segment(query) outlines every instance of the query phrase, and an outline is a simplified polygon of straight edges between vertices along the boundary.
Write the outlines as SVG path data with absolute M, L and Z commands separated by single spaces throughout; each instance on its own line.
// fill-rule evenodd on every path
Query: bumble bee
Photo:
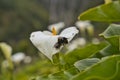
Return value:
M 63 45 L 68 44 L 68 42 L 67 38 L 63 37 L 58 37 L 58 42 L 53 46 L 57 49 L 58 49 Z

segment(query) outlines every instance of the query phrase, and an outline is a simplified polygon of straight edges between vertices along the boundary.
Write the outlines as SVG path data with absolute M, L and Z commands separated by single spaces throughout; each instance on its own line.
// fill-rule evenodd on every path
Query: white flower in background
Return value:
M 26 56 L 24 59 L 24 63 L 28 64 L 29 63 L 33 60 L 32 59 L 30 56 Z
M 86 44 L 87 43 L 85 38 L 78 38 L 77 41 L 79 46 L 85 46 Z
M 68 45 L 67 49 L 68 47 L 68 52 L 69 52 L 79 47 L 82 47 L 86 45 L 86 41 L 85 38 L 78 38 L 74 40 Z
M 80 29 L 82 35 L 85 36 L 85 30 L 87 30 L 88 34 L 88 35 L 93 36 L 94 32 L 94 28 L 92 24 L 88 21 L 78 21 L 74 24 Z
M 48 26 L 48 28 L 51 32 L 53 30 L 53 26 L 55 28 L 57 33 L 59 33 L 61 29 L 65 26 L 64 22 L 59 22 L 55 24 L 53 24 Z
M 12 60 L 14 63 L 18 64 L 25 59 L 25 54 L 22 52 L 17 52 L 19 53 L 15 53 L 13 56 L 12 54 Z
M 40 31 L 32 32 L 30 36 L 30 39 L 31 41 L 38 50 L 40 51 L 52 61 L 52 56 L 58 52 L 59 52 L 61 48 L 62 48 L 64 44 L 66 44 L 72 40 L 75 35 L 79 32 L 76 28 L 77 27 L 70 27 L 63 30 L 60 34 L 61 35 L 56 35 L 56 31 L 54 27 L 53 26 L 52 33 L 50 34 L 48 34 L 43 31 L 44 32 Z
M 100 42 L 101 41 L 97 38 L 93 38 L 92 41 L 93 44 L 99 44 Z

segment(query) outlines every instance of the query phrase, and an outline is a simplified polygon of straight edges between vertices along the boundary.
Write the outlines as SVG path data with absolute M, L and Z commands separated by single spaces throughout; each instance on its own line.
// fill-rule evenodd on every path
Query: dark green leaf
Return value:
M 85 70 L 85 71 L 82 72 L 74 76 L 71 80 L 120 80 L 120 75 L 119 77 L 120 71 L 120 55 L 114 55 L 112 56 L 106 57 L 104 58 L 99 62 L 90 68 Z
M 119 50 L 115 47 L 111 45 L 109 45 L 106 47 L 102 50 L 101 49 L 101 53 L 103 56 L 107 56 L 117 54 L 119 53 Z
M 72 77 L 78 73 L 80 72 L 74 67 L 73 67 L 67 70 L 62 71 L 48 75 L 49 76 L 46 75 L 34 77 L 30 78 L 30 80 L 70 80 L 71 78 Z
M 60 79 L 64 80 L 68 80 L 70 78 L 63 73 L 65 72 L 57 72 L 59 73 L 51 74 L 48 76 L 50 80 L 62 80 Z
M 79 17 L 80 20 L 88 20 L 97 21 L 112 22 L 116 22 L 120 21 L 120 3 L 118 1 L 114 1 L 114 2 L 106 4 L 101 5 L 94 8 L 92 8 L 88 10 L 87 11 L 82 13 Z
M 104 55 L 104 56 L 116 54 L 120 53 L 119 47 L 120 49 L 120 42 L 119 44 L 120 40 L 120 25 L 112 24 L 101 34 L 99 35 L 102 36 L 106 39 L 107 42 L 108 40 L 109 44 L 109 45 L 100 52 Z
M 83 48 L 78 49 L 71 51 L 73 52 L 67 53 L 64 57 L 65 61 L 69 64 L 74 64 L 75 61 L 76 63 L 76 61 L 90 57 L 91 57 L 95 54 L 97 53 L 104 48 L 107 44 L 105 43 L 101 43 L 99 44 L 91 44 Z
M 85 70 L 85 69 L 90 67 L 96 63 L 100 61 L 100 59 L 96 58 L 86 58 L 88 59 L 83 59 L 76 62 L 75 62 L 74 66 L 78 69 L 79 69 L 79 71 Z
M 68 80 L 72 78 L 70 77 L 72 77 L 78 73 L 78 70 L 75 68 L 73 67 L 67 70 L 56 73 L 52 74 L 49 75 L 50 80 Z
M 102 36 L 106 38 L 109 38 L 113 36 L 120 36 L 120 25 L 115 24 L 111 24 L 104 32 L 99 35 Z

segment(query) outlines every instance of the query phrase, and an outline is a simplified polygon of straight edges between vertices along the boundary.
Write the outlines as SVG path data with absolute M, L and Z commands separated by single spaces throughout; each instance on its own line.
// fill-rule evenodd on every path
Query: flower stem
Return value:
M 59 69 L 59 71 L 61 71 L 65 69 L 65 63 L 63 59 L 62 53 L 58 53 L 54 55 L 53 60 L 53 64 L 57 66 Z

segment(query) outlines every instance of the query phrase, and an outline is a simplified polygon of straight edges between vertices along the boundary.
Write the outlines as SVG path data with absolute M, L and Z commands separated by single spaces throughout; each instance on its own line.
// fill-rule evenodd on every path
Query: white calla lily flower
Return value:
M 12 56 L 12 61 L 16 64 L 20 64 L 20 62 L 22 62 L 25 58 L 25 53 L 21 52 L 18 52 L 13 55 Z
M 43 31 L 44 32 L 40 31 L 32 32 L 30 38 L 31 41 L 38 50 L 40 51 L 52 61 L 52 56 L 58 52 L 60 51 L 60 49 L 64 46 L 60 44 L 58 44 L 56 45 L 59 45 L 60 48 L 56 49 L 58 48 L 55 47 L 56 43 L 58 43 L 58 39 L 61 37 L 65 37 L 63 38 L 67 39 L 68 42 L 72 40 L 75 35 L 79 32 L 76 27 L 68 27 L 70 28 L 66 28 L 66 29 L 62 31 L 60 35 L 55 35 L 56 33 L 55 29 L 53 29 L 53 33 L 50 34 L 50 32 L 47 32 L 47 33 Z
M 87 30 L 88 34 L 88 35 L 93 36 L 94 32 L 94 26 L 89 22 L 91 21 L 78 21 L 74 24 L 80 29 L 82 35 L 85 36 L 85 30 Z
M 53 34 L 49 31 L 43 31 L 44 34 L 48 35 L 52 35 Z

